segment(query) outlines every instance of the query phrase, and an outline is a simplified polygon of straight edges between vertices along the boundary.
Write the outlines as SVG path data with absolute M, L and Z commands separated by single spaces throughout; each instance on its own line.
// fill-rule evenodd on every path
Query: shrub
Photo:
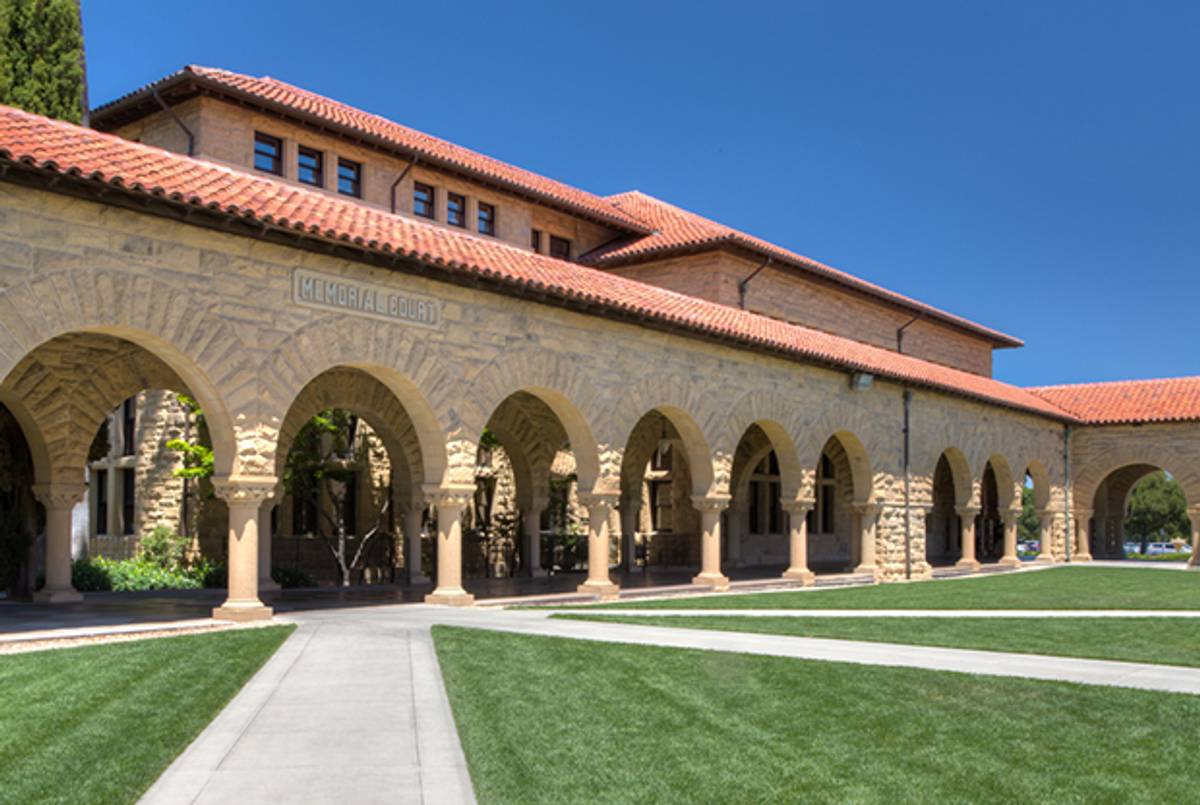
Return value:
M 146 563 L 153 563 L 166 570 L 178 570 L 184 567 L 186 559 L 186 552 L 190 544 L 190 540 L 163 526 L 158 526 L 138 541 L 137 552 L 137 559 Z
M 166 569 L 154 562 L 141 559 L 113 560 L 98 557 L 93 559 L 81 559 L 73 563 L 72 581 L 79 591 L 99 591 L 110 590 L 119 592 L 176 589 L 200 589 L 201 583 L 186 572 Z
M 227 587 L 227 567 L 222 563 L 217 563 L 205 558 L 201 558 L 193 564 L 187 573 L 204 588 L 209 589 Z
M 317 582 L 308 574 L 302 570 L 297 568 L 281 568 L 277 567 L 272 569 L 272 579 L 285 589 L 315 587 Z

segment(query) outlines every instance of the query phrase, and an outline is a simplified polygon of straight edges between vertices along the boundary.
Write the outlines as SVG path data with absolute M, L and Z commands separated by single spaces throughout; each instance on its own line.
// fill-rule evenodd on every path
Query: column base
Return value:
M 36 591 L 33 596 L 33 600 L 38 603 L 59 604 L 83 602 L 83 595 L 73 588 L 71 589 L 53 590 L 45 589 Z
M 424 601 L 428 604 L 457 607 L 468 607 L 474 605 L 474 596 L 461 588 L 452 588 L 448 589 L 438 588 L 425 596 Z
M 730 587 L 730 580 L 724 574 L 718 573 L 707 574 L 705 573 L 700 573 L 692 579 L 692 584 L 699 586 L 709 586 L 715 591 L 727 591 Z
M 961 559 L 955 564 L 955 568 L 961 570 L 966 570 L 972 572 L 977 572 L 981 569 L 981 565 L 977 560 L 971 559 Z
M 576 588 L 578 593 L 595 595 L 601 600 L 618 600 L 620 587 L 608 580 L 589 580 L 581 584 Z
M 782 574 L 782 578 L 801 582 L 803 586 L 812 586 L 815 582 L 815 574 L 810 570 L 806 568 L 790 568 Z
M 1040 554 L 1035 558 L 1034 563 L 1040 565 L 1055 564 L 1059 561 L 1051 554 Z
M 1001 558 L 998 563 L 1001 567 L 1014 568 L 1020 567 L 1023 563 L 1018 557 L 1006 557 Z
M 212 611 L 212 619 L 237 622 L 241 623 L 268 620 L 273 619 L 273 609 L 265 605 L 260 601 L 256 599 L 247 601 L 237 601 L 229 600 Z
M 1077 554 L 1072 556 L 1071 561 L 1080 563 L 1093 561 L 1092 555 L 1088 554 Z

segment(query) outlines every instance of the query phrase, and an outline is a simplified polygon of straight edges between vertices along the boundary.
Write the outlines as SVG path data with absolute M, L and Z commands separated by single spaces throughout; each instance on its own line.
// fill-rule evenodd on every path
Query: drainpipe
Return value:
M 1071 425 L 1064 425 L 1063 455 L 1064 463 L 1064 500 L 1066 524 L 1065 549 L 1064 558 L 1066 562 L 1070 563 L 1073 534 L 1071 510 L 1071 488 L 1070 455 L 1069 443 L 1071 431 Z
M 398 186 L 406 177 L 419 160 L 419 155 L 415 155 L 403 171 L 392 184 L 390 188 L 390 205 L 391 213 L 394 214 L 397 212 L 397 205 L 396 190 Z
M 160 95 L 158 90 L 152 90 L 152 96 L 156 101 L 164 112 L 169 115 L 186 136 L 187 140 L 187 156 L 194 156 L 194 143 L 195 139 L 193 134 L 169 105 L 167 105 Z
M 911 506 L 910 439 L 910 415 L 912 396 L 912 392 L 906 388 L 903 393 L 903 465 L 904 487 L 905 529 L 905 580 L 911 579 L 912 561 L 911 530 Z
M 739 294 L 739 305 L 742 310 L 746 310 L 746 296 L 749 283 L 763 270 L 772 263 L 772 259 L 769 255 L 751 274 L 739 282 L 738 288 Z
M 897 353 L 903 353 L 903 339 L 905 330 L 912 325 L 923 318 L 925 314 L 921 313 L 914 317 L 897 329 L 896 333 Z

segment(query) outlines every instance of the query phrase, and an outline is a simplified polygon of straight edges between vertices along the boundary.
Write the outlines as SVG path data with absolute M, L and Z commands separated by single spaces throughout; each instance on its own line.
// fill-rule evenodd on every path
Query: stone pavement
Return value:
M 261 670 L 148 791 L 143 803 L 332 803 L 474 803 L 474 797 L 428 628 L 420 619 L 379 616 L 379 607 L 318 613 L 301 619 L 299 628 Z M 409 607 L 387 607 L 396 613 Z

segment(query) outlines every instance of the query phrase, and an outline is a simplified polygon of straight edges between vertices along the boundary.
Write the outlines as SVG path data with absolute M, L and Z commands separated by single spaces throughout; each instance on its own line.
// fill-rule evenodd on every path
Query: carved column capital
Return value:
M 856 501 L 851 504 L 851 509 L 865 519 L 871 519 L 877 516 L 880 512 L 882 508 L 879 504 L 871 502 Z
M 1005 527 L 1010 527 L 1016 523 L 1023 512 L 1019 509 L 1007 509 L 1001 511 L 1000 515 Z
M 814 499 L 797 499 L 789 501 L 781 501 L 780 506 L 782 510 L 794 517 L 798 516 L 803 518 L 815 505 Z
M 578 496 L 579 502 L 589 510 L 589 517 L 594 512 L 600 516 L 605 517 L 618 506 L 619 496 L 611 494 L 589 493 L 585 493 Z
M 719 513 L 729 507 L 730 501 L 730 497 L 718 497 L 698 495 L 691 496 L 691 504 L 698 512 L 705 513 Z
M 471 503 L 476 489 L 472 486 L 442 486 L 428 483 L 421 488 L 430 504 L 438 507 L 451 506 L 465 507 Z
M 37 483 L 32 486 L 33 496 L 48 509 L 59 509 L 70 508 L 83 499 L 87 489 L 87 485 L 80 483 Z
M 275 498 L 279 480 L 274 476 L 225 475 L 223 476 L 213 476 L 212 481 L 215 494 L 230 505 L 241 504 L 252 504 L 259 505 Z
M 965 520 L 972 520 L 979 515 L 981 508 L 977 506 L 971 506 L 958 506 L 954 508 L 957 515 Z

